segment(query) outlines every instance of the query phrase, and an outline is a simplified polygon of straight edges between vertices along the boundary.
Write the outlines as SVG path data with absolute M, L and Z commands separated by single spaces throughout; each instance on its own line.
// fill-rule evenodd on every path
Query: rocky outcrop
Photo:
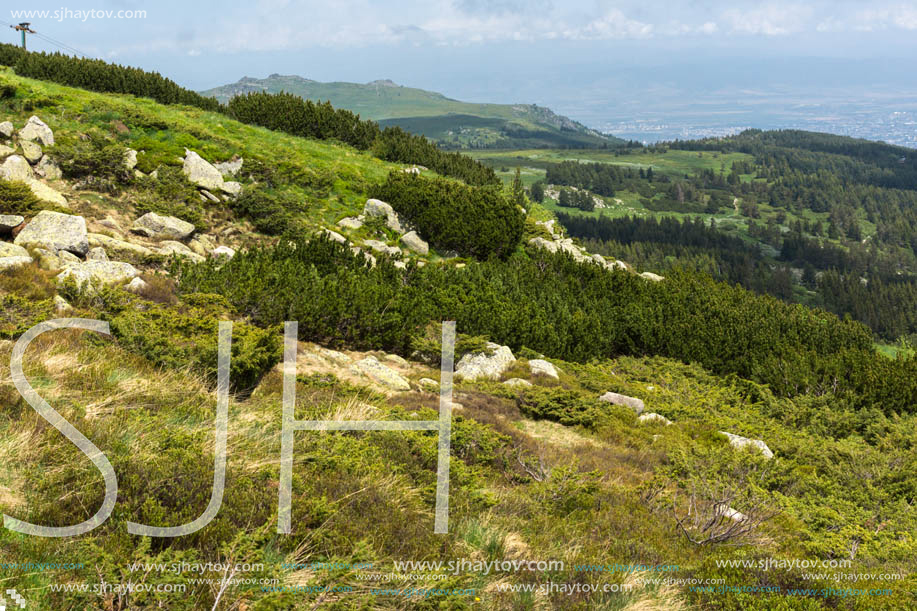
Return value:
M 534 375 L 542 375 L 556 380 L 560 378 L 557 371 L 553 364 L 543 359 L 534 359 L 529 361 L 530 372 Z
M 98 247 L 91 247 L 86 256 L 86 261 L 110 261 L 104 248 L 96 246 Z
M 348 229 L 355 230 L 360 228 L 363 226 L 363 222 L 359 218 L 351 217 L 347 217 L 338 221 L 337 225 L 343 228 Z
M 482 378 L 498 379 L 507 368 L 516 360 L 511 351 L 508 347 L 488 342 L 488 350 L 492 353 L 470 353 L 463 356 L 458 363 L 455 369 L 455 374 L 467 380 L 474 380 Z
M 7 257 L 24 257 L 29 256 L 29 252 L 24 247 L 6 242 L 0 242 L 0 257 L 6 258 Z
M 181 240 L 187 238 L 193 233 L 195 229 L 194 225 L 175 217 L 159 215 L 153 212 L 149 212 L 136 220 L 132 226 L 131 231 L 149 238 L 158 239 Z
M 365 375 L 380 385 L 392 390 L 399 391 L 405 391 L 410 390 L 410 385 L 408 381 L 395 371 L 383 364 L 376 357 L 370 356 L 354 363 L 353 368 L 356 372 Z
M 427 242 L 420 238 L 416 231 L 411 231 L 401 236 L 401 242 L 410 250 L 421 255 L 428 255 L 429 251 L 429 246 Z
M 83 256 L 89 251 L 89 245 L 85 219 L 79 216 L 69 215 L 51 211 L 40 211 L 22 230 L 15 239 L 15 244 L 26 247 L 31 246 L 45 248 L 53 252 L 64 250 Z
M 720 431 L 720 433 L 726 436 L 732 446 L 738 449 L 749 447 L 753 447 L 759 451 L 768 459 L 773 458 L 774 454 L 773 453 L 764 441 L 752 439 L 744 437 L 724 431 Z
M 36 116 L 32 116 L 24 127 L 19 132 L 20 141 L 38 141 L 44 146 L 52 146 L 55 144 L 53 131 L 40 119 Z
M 139 257 L 148 257 L 155 254 L 152 250 L 144 246 L 102 234 L 90 233 L 88 235 L 89 245 L 93 247 L 99 246 L 104 247 L 107 252 L 122 256 L 127 255 Z
M 224 181 L 221 172 L 193 151 L 186 150 L 186 155 L 184 159 L 183 171 L 190 182 L 204 189 L 211 191 L 218 191 L 222 189 Z
M 607 392 L 598 399 L 601 401 L 631 408 L 638 416 L 645 410 L 644 402 L 640 399 L 612 392 Z

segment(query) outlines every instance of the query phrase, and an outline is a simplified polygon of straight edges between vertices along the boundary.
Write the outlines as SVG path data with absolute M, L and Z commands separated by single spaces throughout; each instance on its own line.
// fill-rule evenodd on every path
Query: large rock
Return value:
M 497 379 L 516 360 L 511 351 L 508 347 L 488 342 L 488 348 L 492 354 L 480 353 L 469 353 L 461 358 L 455 370 L 455 374 L 467 380 L 474 380 L 480 378 L 486 378 Z
M 665 279 L 664 277 L 650 272 L 644 272 L 638 275 L 643 278 L 655 282 L 659 282 Z
M 130 255 L 140 257 L 150 257 L 155 253 L 147 247 L 116 238 L 111 237 L 103 234 L 89 233 L 88 238 L 90 246 L 95 247 L 102 247 L 109 253 L 120 255 Z
M 185 239 L 193 233 L 195 229 L 194 225 L 180 219 L 169 216 L 162 216 L 150 211 L 136 220 L 131 229 L 132 232 L 151 238 L 177 240 Z
M 91 247 L 86 256 L 86 261 L 110 261 L 104 248 L 98 246 L 96 247 Z
M 21 246 L 6 242 L 0 242 L 0 257 L 6 258 L 7 257 L 25 257 L 29 256 L 29 252 Z
M 67 267 L 57 278 L 59 283 L 63 282 L 68 279 L 73 279 L 80 288 L 98 288 L 102 285 L 122 284 L 139 276 L 139 271 L 133 266 L 127 263 L 106 261 L 88 261 L 81 264 Z
M 409 230 L 407 224 L 394 210 L 390 204 L 376 199 L 368 199 L 364 207 L 363 214 L 368 217 L 385 217 L 387 227 L 396 232 L 402 234 Z
M 36 174 L 48 180 L 57 180 L 62 178 L 62 172 L 59 166 L 47 155 L 43 155 L 35 168 Z
M 374 357 L 371 356 L 354 363 L 353 368 L 358 372 L 365 375 L 377 383 L 392 390 L 401 391 L 405 391 L 410 390 L 410 384 L 405 378 L 390 368 L 384 365 Z
M 321 233 L 333 241 L 343 244 L 347 244 L 349 242 L 345 237 L 338 233 L 327 229 L 322 229 Z
M 22 216 L 14 215 L 0 215 L 0 234 L 9 234 L 17 227 L 24 222 L 24 218 Z
M 0 257 L 0 271 L 2 271 L 25 265 L 30 264 L 34 261 L 31 257 L 26 255 L 27 256 L 22 256 Z
M 32 168 L 26 159 L 19 155 L 11 155 L 5 159 L 2 165 L 0 165 L 0 178 L 12 181 L 23 181 L 33 177 Z
M 598 400 L 616 405 L 625 406 L 631 408 L 638 416 L 645 410 L 644 402 L 640 399 L 612 392 L 608 392 L 598 398 L 600 399 Z
M 10 155 L 14 154 L 16 152 L 14 148 L 0 143 L 0 159 L 4 159 Z
M 760 451 L 767 459 L 773 458 L 774 454 L 773 453 L 764 441 L 751 439 L 727 432 L 721 430 L 720 433 L 726 436 L 733 447 L 740 449 L 750 446 Z
M 89 245 L 85 219 L 80 216 L 69 215 L 46 210 L 38 213 L 20 232 L 15 240 L 15 244 L 26 247 L 31 246 L 45 248 L 53 252 L 61 250 L 67 251 L 80 255 L 85 255 L 89 249 Z
M 541 359 L 534 359 L 529 361 L 530 370 L 533 375 L 541 375 L 555 379 L 559 379 L 558 373 L 554 365 L 548 361 Z
M 20 140 L 32 141 L 37 140 L 44 146 L 54 146 L 54 135 L 51 129 L 40 119 L 36 116 L 32 116 L 24 127 L 19 132 L 19 136 Z
M 0 134 L 5 138 L 11 138 L 15 130 L 13 123 L 9 121 L 5 121 L 0 124 Z
M 410 231 L 402 236 L 401 240 L 409 250 L 410 250 L 421 255 L 427 255 L 429 252 L 429 246 L 427 242 L 420 238 L 416 231 Z
M 218 191 L 222 189 L 224 180 L 220 171 L 193 151 L 186 150 L 186 155 L 184 160 L 183 171 L 190 182 L 204 189 L 212 191 Z
M 49 202 L 66 209 L 69 208 L 69 203 L 65 196 L 53 188 L 33 178 L 28 178 L 23 181 L 28 185 L 35 196 L 40 200 Z
M 236 252 L 233 248 L 223 245 L 213 249 L 210 253 L 210 256 L 214 258 L 232 259 L 235 256 Z
M 37 143 L 26 140 L 21 142 L 21 146 L 24 158 L 32 164 L 37 163 L 41 158 L 43 154 L 41 146 Z
M 394 257 L 400 257 L 402 253 L 399 248 L 389 246 L 382 242 L 377 240 L 365 240 L 364 245 L 378 252 Z
M 670 420 L 660 414 L 656 413 L 645 413 L 638 416 L 638 422 L 643 423 L 659 423 L 668 426 L 672 424 Z

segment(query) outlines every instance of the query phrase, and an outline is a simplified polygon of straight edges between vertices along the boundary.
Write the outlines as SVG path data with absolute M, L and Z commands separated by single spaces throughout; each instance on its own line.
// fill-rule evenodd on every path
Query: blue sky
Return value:
M 841 60 L 819 70 L 818 79 L 843 79 L 856 72 L 868 81 L 879 78 L 894 80 L 896 72 L 873 69 L 894 62 L 910 72 L 902 77 L 910 80 L 917 47 L 917 2 L 887 1 L 691 0 L 658 2 L 650 0 L 403 0 L 399 2 L 262 0 L 247 2 L 102 0 L 42 2 L 12 0 L 8 10 L 70 10 L 70 18 L 30 17 L 34 30 L 90 55 L 159 71 L 186 86 L 201 89 L 236 81 L 243 76 L 263 77 L 271 73 L 296 74 L 319 80 L 367 81 L 382 78 L 476 101 L 525 101 L 563 105 L 582 87 L 598 93 L 621 85 L 611 77 L 624 68 L 661 74 L 658 87 L 681 87 L 688 78 L 699 81 L 710 75 L 752 74 L 776 61 L 789 79 L 803 82 L 810 76 L 792 58 L 833 58 Z M 141 19 L 80 18 L 76 11 L 146 11 Z M 55 46 L 32 37 L 31 48 L 55 51 Z M 4 23 L 25 20 L 8 12 L 0 16 Z M 847 70 L 846 61 L 861 63 L 858 70 Z M 16 42 L 16 33 L 9 29 L 5 40 Z

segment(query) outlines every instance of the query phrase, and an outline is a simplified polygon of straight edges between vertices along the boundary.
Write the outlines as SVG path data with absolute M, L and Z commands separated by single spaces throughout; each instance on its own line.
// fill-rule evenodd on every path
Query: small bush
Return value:
M 64 142 L 55 147 L 55 156 L 65 177 L 71 179 L 79 179 L 83 187 L 115 194 L 119 192 L 121 187 L 131 182 L 133 178 L 133 171 L 127 168 L 123 162 L 126 148 L 119 144 L 111 142 L 100 136 L 93 134 L 86 140 L 80 140 L 70 143 Z
M 242 194 L 229 203 L 235 213 L 251 220 L 257 230 L 268 235 L 279 235 L 290 228 L 291 222 L 289 210 L 293 209 L 297 206 L 289 197 L 273 194 L 262 189 L 249 187 L 243 190 Z
M 0 179 L 0 214 L 26 215 L 33 214 L 43 208 L 41 201 L 37 198 L 29 187 L 25 183 L 17 181 L 9 181 L 5 179 Z
M 144 178 L 139 181 L 140 191 L 136 203 L 136 207 L 139 214 L 150 212 L 180 218 L 195 225 L 198 230 L 204 229 L 203 207 L 196 188 L 187 180 L 181 169 L 169 166 L 159 168 L 156 178 Z

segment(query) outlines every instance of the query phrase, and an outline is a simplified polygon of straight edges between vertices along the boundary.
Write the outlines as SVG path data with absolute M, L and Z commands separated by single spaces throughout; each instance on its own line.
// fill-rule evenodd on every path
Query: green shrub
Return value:
M 43 208 L 41 201 L 36 197 L 28 185 L 19 181 L 9 181 L 5 179 L 0 179 L 0 214 L 15 215 L 27 215 L 35 213 Z
M 140 301 L 116 314 L 110 322 L 113 335 L 129 350 L 143 356 L 157 365 L 173 368 L 191 367 L 214 381 L 216 377 L 218 350 L 218 323 L 229 309 L 224 299 L 214 295 L 187 295 L 181 304 L 172 307 Z M 260 329 L 249 324 L 236 322 L 233 327 L 231 382 L 234 389 L 242 391 L 252 389 L 260 378 L 280 360 L 280 328 Z
M 64 178 L 78 180 L 86 188 L 112 193 L 118 193 L 121 187 L 130 183 L 133 179 L 133 171 L 124 165 L 125 146 L 108 140 L 97 134 L 91 134 L 87 140 L 78 140 L 71 142 L 61 142 L 55 147 L 54 156 L 61 168 Z
M 256 187 L 246 187 L 238 197 L 230 201 L 229 205 L 235 213 L 244 218 L 251 220 L 257 230 L 268 235 L 276 235 L 286 232 L 291 226 L 291 211 L 296 209 L 299 205 L 290 196 L 283 194 L 275 194 Z
M 439 178 L 427 179 L 410 173 L 392 172 L 386 182 L 373 188 L 371 192 L 372 196 L 390 203 L 394 209 L 415 225 L 422 236 L 441 251 L 456 251 L 462 255 L 485 259 L 494 256 L 505 258 L 514 252 L 522 238 L 524 217 L 497 187 L 473 187 Z
M 203 218 L 203 207 L 197 189 L 186 178 L 181 169 L 169 166 L 162 166 L 158 169 L 156 178 L 149 177 L 138 180 L 140 191 L 135 203 L 138 213 L 142 214 L 149 212 L 180 218 L 193 224 L 200 230 L 205 228 Z
M 517 405 L 522 413 L 534 419 L 545 419 L 555 421 L 567 426 L 580 425 L 590 428 L 594 428 L 606 417 L 601 408 L 594 398 L 584 398 L 569 390 L 558 388 L 549 389 L 537 387 L 532 387 L 516 397 Z

